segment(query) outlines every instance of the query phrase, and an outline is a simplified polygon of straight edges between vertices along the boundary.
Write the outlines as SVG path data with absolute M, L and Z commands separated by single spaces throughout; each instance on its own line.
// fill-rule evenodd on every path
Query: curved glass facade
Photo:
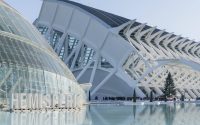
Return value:
M 82 88 L 77 84 L 75 79 L 73 75 L 70 71 L 60 59 L 54 52 L 48 44 L 42 37 L 38 31 L 30 24 L 24 19 L 12 8 L 0 1 L 0 93 L 1 103 L 5 104 L 7 99 L 14 93 L 30 93 L 53 94 L 60 94 L 75 93 L 80 95 L 84 95 Z

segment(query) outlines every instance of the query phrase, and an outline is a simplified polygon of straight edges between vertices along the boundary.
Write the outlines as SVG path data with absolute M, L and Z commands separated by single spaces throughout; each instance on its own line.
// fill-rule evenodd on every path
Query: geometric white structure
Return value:
M 159 96 L 163 94 L 163 89 L 166 77 L 169 72 L 172 74 L 177 90 L 178 95 L 185 94 L 186 98 L 193 98 L 200 97 L 200 78 L 198 77 L 200 74 L 200 44 L 196 42 L 180 36 L 175 35 L 148 25 L 139 23 L 135 20 L 131 20 L 112 14 L 67 0 L 44 0 L 39 17 L 34 23 L 38 30 L 43 34 L 55 51 L 60 57 L 69 67 L 80 83 L 86 83 L 88 82 L 93 84 L 91 91 L 92 98 L 94 99 L 97 95 L 100 100 L 104 97 L 113 97 L 120 96 L 129 97 L 133 95 L 133 90 L 135 89 L 138 96 L 142 98 L 148 96 L 152 90 L 155 96 Z

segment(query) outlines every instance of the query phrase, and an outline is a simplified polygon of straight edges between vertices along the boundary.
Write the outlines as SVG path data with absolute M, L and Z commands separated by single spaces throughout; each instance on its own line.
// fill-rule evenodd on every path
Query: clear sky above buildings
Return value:
M 74 1 L 82 3 L 90 6 L 110 12 L 131 19 L 136 19 L 140 22 L 142 23 L 146 23 L 151 26 L 156 26 L 161 29 L 165 29 L 169 32 L 173 32 L 178 35 L 181 35 L 185 37 L 189 37 L 191 39 L 195 39 L 196 41 L 200 41 L 200 0 L 191 0 L 193 1 L 187 0 L 72 0 Z M 30 21 L 33 22 L 37 17 L 39 13 L 42 2 L 42 0 L 4 0 L 8 3 L 15 8 L 24 16 Z

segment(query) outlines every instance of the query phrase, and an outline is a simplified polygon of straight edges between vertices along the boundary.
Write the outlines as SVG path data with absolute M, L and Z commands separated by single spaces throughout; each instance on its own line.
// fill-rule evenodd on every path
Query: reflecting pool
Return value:
M 200 104 L 170 104 L 166 105 L 152 105 L 130 106 L 104 105 L 93 105 L 80 110 L 76 110 L 54 111 L 47 111 L 19 112 L 12 113 L 6 112 L 0 112 L 0 125 L 200 125 L 199 117 L 200 115 Z

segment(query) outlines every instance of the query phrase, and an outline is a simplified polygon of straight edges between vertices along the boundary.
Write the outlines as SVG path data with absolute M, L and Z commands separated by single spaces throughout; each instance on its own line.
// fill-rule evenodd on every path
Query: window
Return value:
M 50 40 L 50 45 L 54 48 L 56 44 L 57 43 L 58 43 L 63 34 L 62 32 L 55 30 L 53 30 L 52 33 Z

